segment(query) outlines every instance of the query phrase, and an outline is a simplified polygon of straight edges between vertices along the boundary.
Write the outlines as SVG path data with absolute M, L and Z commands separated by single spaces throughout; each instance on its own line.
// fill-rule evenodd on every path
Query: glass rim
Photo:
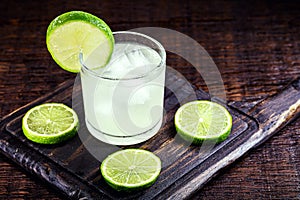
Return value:
M 107 80 L 115 81 L 122 80 L 135 80 L 147 77 L 149 76 L 166 63 L 166 52 L 164 48 L 161 44 L 160 42 L 149 36 L 144 34 L 132 31 L 117 31 L 112 33 L 114 34 L 112 35 L 121 34 L 127 34 L 140 36 L 145 38 L 151 41 L 156 45 L 158 46 L 158 48 L 162 53 L 161 57 L 161 61 L 158 65 L 147 72 L 141 75 L 135 77 L 125 78 L 120 78 L 106 77 L 101 74 L 96 73 L 96 72 L 91 69 L 88 68 L 83 62 L 83 55 L 81 51 L 79 54 L 79 61 L 81 65 L 80 73 L 81 72 L 83 72 L 83 69 L 89 73 L 91 75 L 95 77 Z

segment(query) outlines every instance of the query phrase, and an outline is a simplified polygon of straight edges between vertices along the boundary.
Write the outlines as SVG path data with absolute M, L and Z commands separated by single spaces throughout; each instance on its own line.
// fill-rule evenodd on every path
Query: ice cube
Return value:
M 154 50 L 150 48 L 143 45 L 132 44 L 128 43 L 121 43 L 115 45 L 115 49 L 110 61 L 107 66 L 103 68 L 102 75 L 107 77 L 116 79 L 123 78 L 133 78 L 143 76 L 156 67 L 160 64 L 161 58 L 159 54 Z

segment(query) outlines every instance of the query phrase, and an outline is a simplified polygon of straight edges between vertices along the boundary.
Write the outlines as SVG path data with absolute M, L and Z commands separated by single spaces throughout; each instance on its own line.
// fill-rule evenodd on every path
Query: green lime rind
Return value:
M 43 136 L 34 135 L 27 130 L 23 128 L 22 127 L 23 132 L 27 139 L 28 139 L 36 143 L 43 144 L 55 144 L 63 142 L 75 136 L 77 132 L 78 128 L 75 128 L 66 134 L 62 134 L 55 136 L 56 135 L 46 136 L 47 137 Z
M 73 22 L 81 22 L 89 24 L 94 26 L 98 28 L 108 40 L 110 47 L 110 52 L 108 52 L 108 56 L 105 63 L 103 65 L 99 66 L 99 68 L 105 66 L 109 61 L 111 57 L 113 51 L 114 45 L 114 39 L 113 34 L 109 26 L 101 19 L 89 13 L 82 11 L 69 11 L 58 16 L 53 20 L 52 20 L 47 29 L 46 36 L 46 42 L 47 48 L 53 59 L 61 68 L 65 70 L 70 72 L 77 73 L 80 71 L 81 65 L 79 59 L 79 54 L 81 49 L 78 49 L 78 51 L 76 57 L 76 61 L 78 61 L 75 66 L 67 66 L 64 62 L 57 58 L 56 52 L 53 49 L 50 41 L 51 35 L 55 30 L 62 27 L 66 24 Z M 59 44 L 55 44 L 58 45 L 59 47 Z
M 227 139 L 231 132 L 232 126 L 232 117 L 231 115 L 226 108 L 219 104 L 214 102 L 203 100 L 196 100 L 198 101 L 193 101 L 183 105 L 177 111 L 174 118 L 175 128 L 180 137 L 187 141 L 192 143 L 193 144 L 198 145 L 202 144 L 204 141 L 209 141 L 211 142 L 218 143 L 222 142 Z M 218 132 L 208 131 L 210 133 L 198 132 L 193 132 L 189 131 L 182 126 L 180 120 L 182 120 L 180 115 L 187 106 L 191 105 L 195 103 L 195 107 L 197 110 L 197 104 L 205 104 L 209 106 L 213 106 L 220 113 L 214 113 L 214 117 L 213 116 L 210 120 L 210 126 L 212 127 L 207 129 L 212 130 L 213 130 L 213 126 L 217 126 L 217 123 L 216 125 L 213 117 L 217 118 L 221 114 L 225 117 L 227 118 L 223 120 L 226 122 L 221 131 Z M 192 116 L 197 120 L 196 116 Z M 205 119 L 205 115 L 203 115 L 204 117 Z
M 216 143 L 218 143 L 222 142 L 227 139 L 231 132 L 231 129 L 223 133 L 219 136 L 211 137 L 207 137 L 195 136 L 181 130 L 177 128 L 176 129 L 177 133 L 185 140 L 192 143 L 192 144 L 199 145 L 203 143 L 205 141 L 210 141 Z
M 136 186 L 126 186 L 118 185 L 109 181 L 105 179 L 105 182 L 112 188 L 117 191 L 122 192 L 126 192 L 130 193 L 131 192 L 140 191 L 148 188 L 152 186 L 156 181 L 158 177 L 156 178 L 151 181 L 149 181 L 149 182 L 142 185 Z
M 49 25 L 47 30 L 47 34 L 48 38 L 50 33 L 58 27 L 62 25 L 63 24 L 68 23 L 72 21 L 82 21 L 87 22 L 96 26 L 101 30 L 102 30 L 106 33 L 109 38 L 113 40 L 113 37 L 112 32 L 109 26 L 101 19 L 89 13 L 82 11 L 69 11 L 58 16 L 54 19 L 52 21 Z
M 69 139 L 75 136 L 79 127 L 79 124 L 78 117 L 74 110 L 73 110 L 67 106 L 61 103 L 46 103 L 34 107 L 32 108 L 28 111 L 27 112 L 22 119 L 22 128 L 23 132 L 27 139 L 40 144 L 55 144 L 60 143 Z M 50 131 L 46 131 L 42 133 L 36 130 L 31 130 L 33 129 L 30 124 L 35 124 L 33 123 L 39 124 L 39 128 L 40 130 L 45 129 L 46 125 L 40 119 L 32 117 L 32 113 L 37 112 L 42 108 L 47 106 L 50 107 L 57 106 L 65 110 L 63 111 L 65 112 L 69 112 L 70 117 L 72 114 L 72 124 L 66 125 L 69 127 L 62 131 L 57 131 L 53 133 Z M 59 116 L 55 118 L 59 120 Z
M 157 179 L 160 173 L 161 169 L 161 162 L 160 158 L 156 156 L 156 155 L 149 151 L 140 149 L 125 149 L 127 150 L 122 150 L 115 152 L 107 157 L 102 163 L 100 167 L 100 170 L 103 177 L 105 181 L 109 186 L 118 191 L 129 192 L 137 191 L 145 189 L 153 185 Z M 120 161 L 123 163 L 118 163 L 118 161 L 116 161 L 118 165 L 122 165 L 122 164 L 127 162 L 129 157 L 132 156 L 132 153 L 135 153 L 142 154 L 143 158 L 147 158 L 151 159 L 151 163 L 155 164 L 154 169 L 155 167 L 155 171 L 151 172 L 149 178 L 149 174 L 145 173 L 146 174 L 140 173 L 132 173 L 132 176 L 127 177 L 127 180 L 132 178 L 133 179 L 134 174 L 139 174 L 141 178 L 142 177 L 147 177 L 147 179 L 139 182 L 133 183 L 122 183 L 115 180 L 112 176 L 112 174 L 117 173 L 116 177 L 121 174 L 125 172 L 123 171 L 119 171 L 119 173 L 115 172 L 111 173 L 113 169 L 114 165 L 115 164 L 111 164 L 111 160 L 114 159 L 118 158 L 121 154 L 125 155 L 125 153 L 128 157 L 126 161 Z M 121 170 L 125 168 L 124 167 L 118 166 Z M 125 174 L 128 173 L 127 168 Z M 140 170 L 136 169 L 138 170 L 136 171 L 142 171 Z

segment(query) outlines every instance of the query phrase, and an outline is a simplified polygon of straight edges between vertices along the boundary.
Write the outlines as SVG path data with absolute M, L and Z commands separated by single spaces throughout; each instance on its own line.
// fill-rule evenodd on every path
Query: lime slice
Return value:
M 230 114 L 225 107 L 213 102 L 209 101 L 201 100 L 193 101 L 183 105 L 177 111 L 175 115 L 175 126 L 178 134 L 184 139 L 195 144 L 201 144 L 205 140 L 209 140 L 214 141 L 218 143 L 223 141 L 227 138 L 231 131 L 232 125 L 232 118 Z
M 161 163 L 160 158 L 148 151 L 140 149 L 127 149 L 118 151 L 108 156 L 102 163 L 100 168 L 103 176 L 106 182 L 113 188 L 119 191 L 131 191 L 143 189 L 151 186 L 155 182 L 159 175 L 161 170 Z
M 48 27 L 46 37 L 46 42 L 48 50 L 57 64 L 65 70 L 72 72 L 80 72 L 81 64 L 79 58 L 79 54 L 82 53 L 84 63 L 87 59 L 94 61 L 93 66 L 88 66 L 91 68 L 96 68 L 104 66 L 109 60 L 113 51 L 114 39 L 111 31 L 108 25 L 104 21 L 93 15 L 82 11 L 70 11 L 55 18 Z M 94 58 L 89 58 L 91 56 Z
M 78 119 L 77 115 L 74 110 L 63 104 L 59 103 L 45 103 L 32 108 L 25 115 L 22 120 L 22 128 L 25 136 L 30 140 L 37 143 L 46 144 L 53 144 L 61 142 L 66 140 L 72 137 L 76 134 L 78 127 Z

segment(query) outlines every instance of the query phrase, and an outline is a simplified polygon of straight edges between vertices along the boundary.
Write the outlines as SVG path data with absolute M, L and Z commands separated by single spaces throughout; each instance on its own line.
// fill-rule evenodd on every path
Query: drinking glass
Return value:
M 80 55 L 82 67 L 80 72 L 86 125 L 90 133 L 96 138 L 106 143 L 117 145 L 130 145 L 140 143 L 149 139 L 155 135 L 162 125 L 163 117 L 164 88 L 165 84 L 166 53 L 162 45 L 154 39 L 146 35 L 139 33 L 127 31 L 113 32 L 115 42 L 114 49 L 111 58 L 108 63 L 104 66 L 96 68 L 89 63 L 97 64 L 97 58 L 88 55 L 86 59 L 82 59 L 85 55 Z M 101 46 L 95 50 L 96 51 L 101 51 Z

